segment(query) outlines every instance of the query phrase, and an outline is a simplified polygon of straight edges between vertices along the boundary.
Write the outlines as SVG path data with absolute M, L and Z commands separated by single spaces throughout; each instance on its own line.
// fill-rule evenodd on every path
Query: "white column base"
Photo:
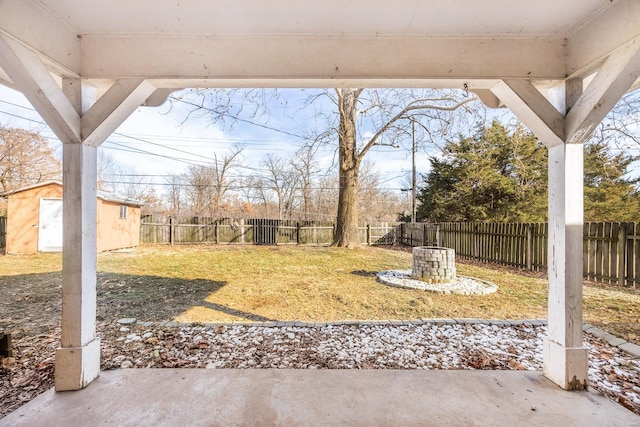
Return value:
M 587 349 L 583 347 L 569 348 L 564 347 L 555 342 L 545 338 L 543 346 L 543 375 L 566 390 L 582 390 L 586 388 L 588 383 L 588 366 Z
M 60 348 L 56 350 L 55 361 L 55 391 L 63 391 L 78 390 L 85 387 L 100 374 L 100 340 L 96 338 L 84 346 L 80 347 Z

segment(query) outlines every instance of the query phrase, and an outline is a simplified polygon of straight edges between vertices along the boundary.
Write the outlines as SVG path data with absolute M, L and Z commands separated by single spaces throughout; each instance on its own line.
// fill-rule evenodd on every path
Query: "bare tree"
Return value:
M 335 221 L 336 211 L 339 190 L 338 181 L 338 177 L 333 174 L 319 177 L 313 187 L 312 196 L 314 210 L 313 219 L 326 221 L 327 220 Z
M 242 89 L 228 90 L 196 91 L 195 100 L 187 95 L 172 98 L 173 102 L 184 102 L 193 108 L 190 114 L 203 114 L 208 116 L 213 123 L 228 123 L 232 126 L 239 122 L 247 123 L 291 136 L 309 144 L 338 142 L 338 162 L 339 190 L 336 233 L 333 246 L 354 247 L 358 245 L 358 195 L 360 188 L 359 171 L 362 161 L 369 151 L 377 146 L 389 146 L 396 147 L 401 139 L 406 138 L 409 119 L 414 121 L 429 134 L 432 140 L 451 134 L 456 124 L 454 118 L 459 111 L 472 111 L 471 104 L 476 98 L 461 91 L 394 89 L 337 88 L 310 92 L 304 110 L 320 104 L 316 122 L 325 121 L 319 129 L 302 129 L 296 132 L 292 132 L 277 128 L 259 119 L 270 114 L 270 104 L 287 105 L 278 90 Z
M 212 215 L 212 201 L 214 198 L 214 181 L 212 168 L 200 165 L 190 165 L 187 170 L 183 175 L 183 180 L 185 184 L 185 195 L 194 216 L 203 216 Z
M 48 180 L 61 178 L 61 168 L 60 161 L 53 156 L 53 151 L 49 146 L 46 139 L 35 133 L 22 129 L 0 127 L 0 184 L 2 191 L 6 191 L 34 184 Z
M 105 149 L 100 147 L 97 151 L 97 189 L 102 191 L 115 192 L 116 187 L 113 182 L 113 177 L 121 175 L 121 170 L 114 157 L 105 151 Z
M 240 177 L 231 175 L 232 171 L 241 167 L 241 154 L 245 148 L 236 146 L 230 151 L 226 153 L 220 158 L 214 152 L 214 163 L 211 169 L 211 175 L 213 187 L 213 197 L 212 201 L 214 212 L 219 210 L 225 196 L 231 187 L 238 185 L 241 181 Z
M 635 90 L 624 95 L 608 114 L 595 130 L 591 138 L 596 141 L 605 141 L 614 148 L 625 151 L 640 150 L 640 88 Z
M 267 186 L 276 196 L 278 207 L 278 215 L 281 220 L 284 217 L 291 218 L 294 209 L 299 205 L 300 181 L 300 175 L 294 166 L 294 161 L 278 157 L 272 154 L 268 154 L 261 164 L 265 169 L 264 180 Z
M 168 209 L 170 214 L 174 216 L 180 216 L 184 207 L 184 197 L 185 199 L 183 188 L 183 177 L 180 175 L 172 175 L 166 178 L 167 189 Z
M 318 166 L 314 158 L 315 152 L 317 148 L 312 145 L 306 145 L 296 152 L 294 157 L 290 162 L 291 166 L 297 173 L 299 178 L 300 192 L 302 200 L 302 216 L 305 220 L 309 219 L 309 213 L 312 207 L 312 184 L 319 170 Z
M 399 200 L 389 191 L 384 189 L 380 174 L 371 162 L 364 160 L 361 166 L 359 175 L 360 181 L 360 191 L 358 197 L 359 213 L 359 217 L 369 222 L 374 221 L 394 221 L 397 217 L 396 207 L 399 206 Z
M 476 99 L 458 91 L 422 90 L 381 90 L 344 88 L 335 90 L 335 94 L 327 93 L 332 99 L 337 108 L 339 160 L 339 192 L 336 230 L 333 245 L 343 247 L 354 247 L 359 245 L 358 222 L 358 195 L 360 188 L 359 172 L 362 161 L 370 150 L 377 146 L 398 147 L 398 140 L 406 135 L 406 128 L 410 119 L 420 123 L 423 128 L 445 135 L 450 132 L 454 122 L 454 113 L 461 108 L 471 111 L 468 104 Z M 329 134 L 324 134 L 320 139 L 326 138 Z

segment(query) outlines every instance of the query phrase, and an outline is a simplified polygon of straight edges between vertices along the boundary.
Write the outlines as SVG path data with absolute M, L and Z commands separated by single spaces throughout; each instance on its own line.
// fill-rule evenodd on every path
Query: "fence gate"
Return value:
M 254 240 L 254 244 L 263 245 L 277 245 L 277 236 L 280 220 L 276 219 L 248 219 L 248 224 L 253 226 L 254 234 L 253 232 Z

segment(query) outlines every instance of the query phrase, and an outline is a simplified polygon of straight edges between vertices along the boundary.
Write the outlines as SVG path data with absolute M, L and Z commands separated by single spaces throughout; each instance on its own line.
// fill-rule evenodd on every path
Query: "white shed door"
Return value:
M 38 250 L 42 252 L 58 252 L 62 251 L 63 233 L 63 220 L 62 216 L 63 208 L 62 199 L 40 199 L 38 246 Z

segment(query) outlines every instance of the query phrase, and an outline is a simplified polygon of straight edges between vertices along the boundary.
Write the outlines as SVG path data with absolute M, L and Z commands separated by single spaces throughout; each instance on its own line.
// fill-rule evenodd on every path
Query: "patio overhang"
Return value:
M 188 87 L 467 87 L 491 107 L 506 105 L 550 148 L 549 229 L 549 334 L 545 347 L 545 375 L 565 389 L 581 389 L 587 380 L 586 351 L 582 344 L 582 143 L 623 94 L 640 83 L 640 2 L 633 0 L 479 0 L 438 1 L 402 0 L 392 3 L 382 0 L 330 0 L 319 2 L 241 0 L 234 2 L 187 0 L 169 3 L 152 0 L 96 2 L 80 0 L 4 0 L 0 2 L 0 83 L 15 87 L 25 95 L 64 144 L 64 229 L 62 346 L 56 357 L 56 387 L 59 391 L 83 388 L 99 374 L 99 343 L 95 335 L 95 236 L 96 148 L 140 105 L 158 105 L 171 90 Z

